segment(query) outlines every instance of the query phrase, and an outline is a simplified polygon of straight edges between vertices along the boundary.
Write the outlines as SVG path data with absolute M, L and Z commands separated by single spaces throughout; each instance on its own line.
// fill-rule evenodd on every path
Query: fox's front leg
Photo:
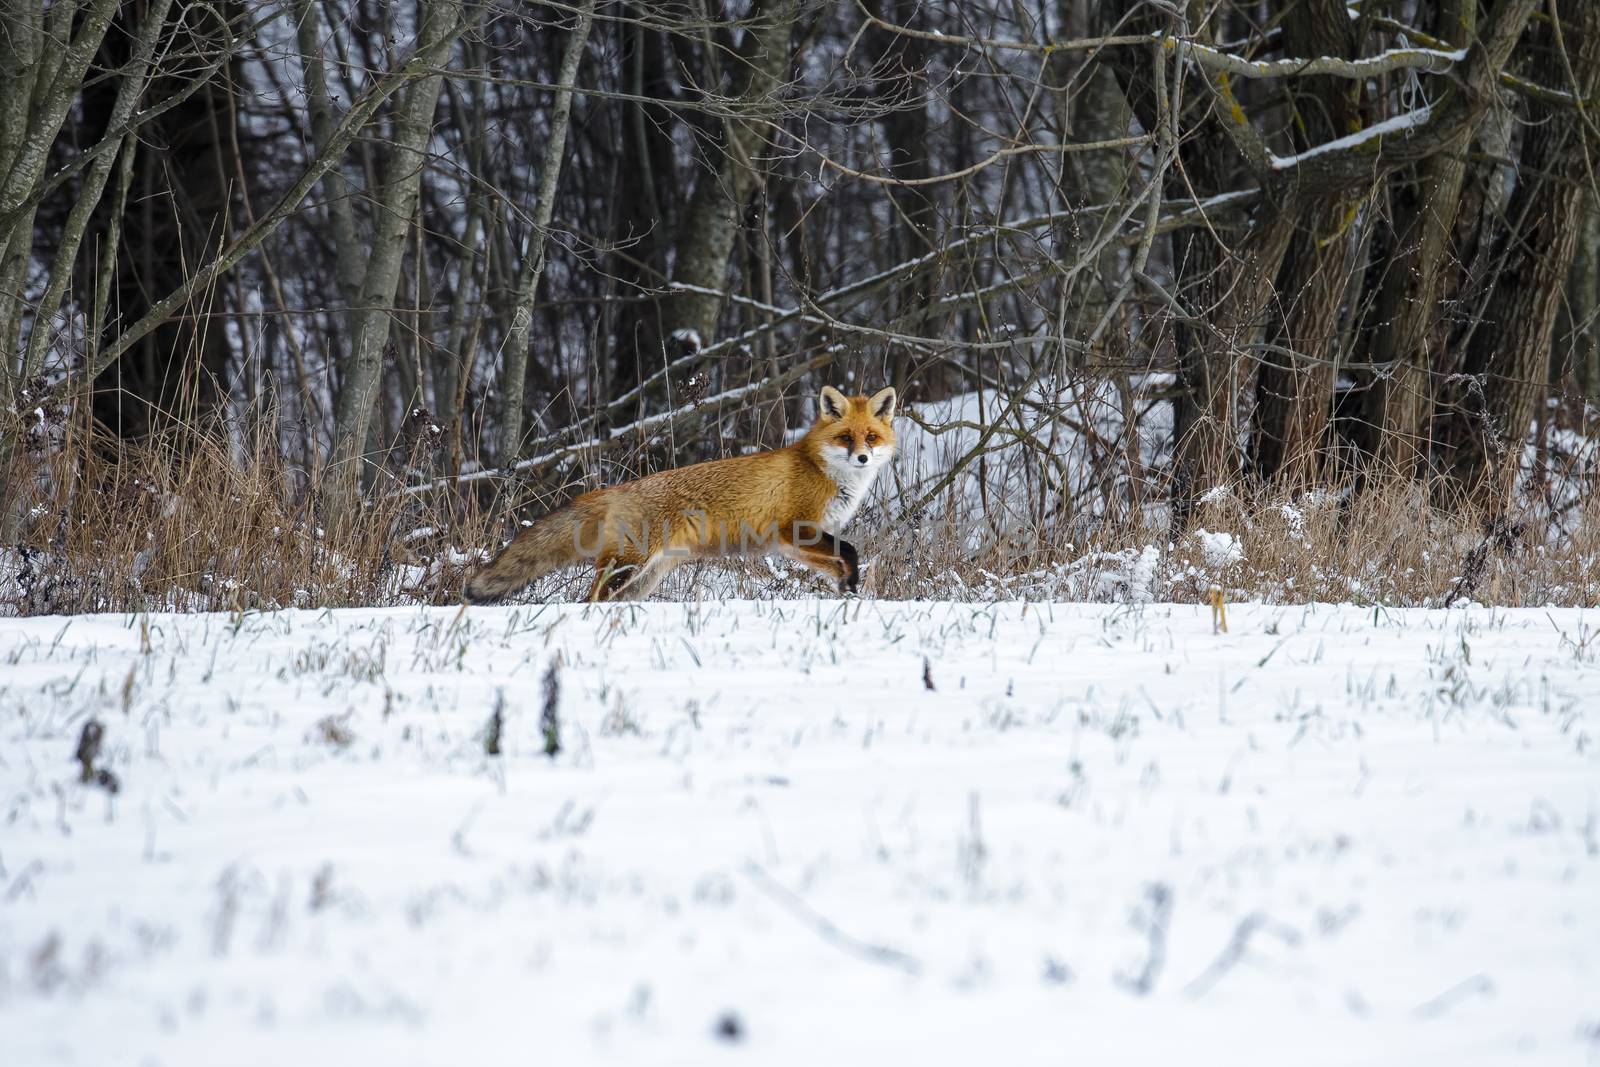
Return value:
M 855 594 L 859 592 L 860 575 L 859 554 L 855 546 L 850 542 L 831 534 L 827 534 L 825 543 L 840 567 L 840 591 L 847 594 Z
M 781 546 L 784 555 L 838 581 L 841 593 L 854 594 L 859 591 L 859 553 L 853 544 L 828 532 L 815 530 L 815 539 L 809 536 L 785 541 Z

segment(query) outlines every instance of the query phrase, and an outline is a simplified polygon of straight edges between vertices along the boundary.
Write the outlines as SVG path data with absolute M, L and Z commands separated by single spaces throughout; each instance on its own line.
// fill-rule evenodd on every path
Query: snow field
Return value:
M 1600 627 L 1580 611 L 1229 606 L 1230 633 L 1214 634 L 1209 609 L 1186 605 L 729 602 L 0 619 L 0 1020 L 8 1063 L 669 1063 L 986 1062 L 1473 1063 L 1600 1062 Z M 120 792 L 80 784 L 72 752 L 89 717 L 107 727 L 102 759 Z M 560 753 L 546 757 L 543 717 L 553 661 Z M 501 709 L 500 755 L 485 754 L 486 726 Z

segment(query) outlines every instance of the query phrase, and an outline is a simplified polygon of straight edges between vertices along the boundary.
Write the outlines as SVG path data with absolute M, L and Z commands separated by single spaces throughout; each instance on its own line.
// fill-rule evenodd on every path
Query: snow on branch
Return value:
M 1206 45 L 1184 39 L 1186 55 L 1202 66 L 1234 76 L 1248 78 L 1288 77 L 1322 75 L 1362 79 L 1402 69 L 1415 69 L 1430 73 L 1442 73 L 1467 57 L 1466 48 L 1452 51 L 1414 47 L 1391 49 L 1374 56 L 1350 60 L 1333 57 L 1287 58 L 1272 60 L 1248 60 Z M 1164 49 L 1177 47 L 1178 39 L 1167 37 L 1162 39 Z
M 1432 105 L 1426 105 L 1420 108 L 1386 120 L 1352 134 L 1321 144 L 1290 157 L 1270 155 L 1270 166 L 1275 170 L 1291 169 L 1309 159 L 1362 146 L 1388 135 L 1399 133 L 1408 133 L 1427 124 L 1432 116 Z

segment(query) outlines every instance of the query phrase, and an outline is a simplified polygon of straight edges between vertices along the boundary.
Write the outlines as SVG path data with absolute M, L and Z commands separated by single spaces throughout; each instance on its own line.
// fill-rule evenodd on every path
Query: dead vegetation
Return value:
M 975 462 L 943 490 L 918 516 L 904 517 L 905 500 L 923 487 L 903 485 L 863 512 L 852 529 L 869 563 L 865 589 L 879 598 L 1146 600 L 1205 601 L 1219 588 L 1226 599 L 1286 603 L 1346 601 L 1388 606 L 1445 606 L 1466 600 L 1507 605 L 1592 605 L 1600 600 L 1600 505 L 1586 480 L 1553 492 L 1546 478 L 1515 513 L 1490 516 L 1438 486 L 1397 478 L 1381 484 L 1338 484 L 1299 491 L 1244 480 L 1205 493 L 1179 533 L 1163 509 L 1141 508 L 1067 522 L 1000 512 L 985 495 L 963 494 L 967 479 L 978 477 Z M 65 435 L 47 455 L 15 464 L 8 484 L 25 489 L 23 534 L 14 547 L 0 549 L 0 613 L 26 615 L 118 611 L 233 611 L 457 602 L 464 573 L 513 533 L 515 523 L 554 504 L 557 497 L 453 489 L 431 495 L 377 492 L 352 516 L 332 521 L 319 514 L 316 490 L 263 435 L 235 432 L 227 437 L 195 435 L 130 446 L 82 433 Z M 829 595 L 778 560 L 686 565 L 660 593 L 668 597 Z M 530 599 L 567 600 L 582 596 L 584 574 L 557 575 L 529 592 Z M 1019 445 L 1001 443 L 988 459 L 1015 458 Z M 1557 513 L 1547 501 L 1572 500 Z

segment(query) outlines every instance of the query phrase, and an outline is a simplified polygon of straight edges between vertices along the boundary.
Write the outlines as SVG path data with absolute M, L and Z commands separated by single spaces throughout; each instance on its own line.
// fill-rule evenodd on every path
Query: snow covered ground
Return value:
M 1342 607 L 1230 607 L 1231 633 L 1214 634 L 1208 609 L 1189 606 L 794 601 L 79 618 L 0 619 L 0 1053 L 9 1067 L 49 1064 L 770 1063 L 1600 1063 L 1600 619 L 1572 610 L 1424 612 Z M 73 749 L 90 716 L 106 726 L 102 758 L 121 791 L 79 784 Z M 545 756 L 545 682 L 554 658 L 559 755 Z M 485 728 L 501 708 L 501 755 L 485 755 Z

